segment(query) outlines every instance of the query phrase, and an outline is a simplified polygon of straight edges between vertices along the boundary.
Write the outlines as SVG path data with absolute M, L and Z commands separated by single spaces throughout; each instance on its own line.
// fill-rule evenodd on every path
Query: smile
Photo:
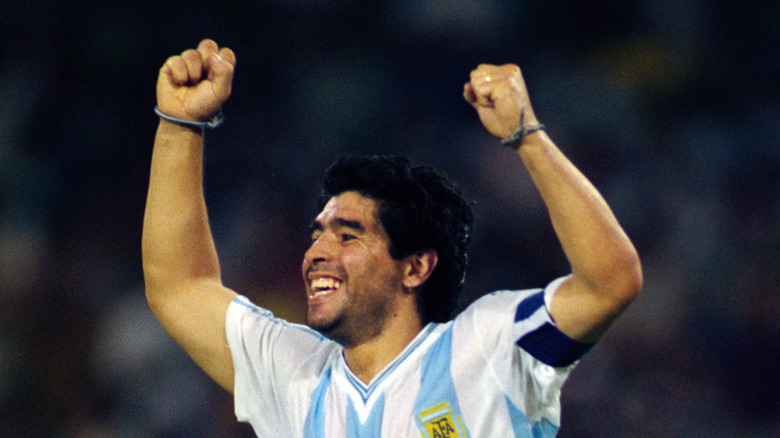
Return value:
M 341 286 L 341 281 L 334 278 L 328 277 L 323 277 L 311 280 L 311 292 L 310 298 L 326 295 L 335 291 Z

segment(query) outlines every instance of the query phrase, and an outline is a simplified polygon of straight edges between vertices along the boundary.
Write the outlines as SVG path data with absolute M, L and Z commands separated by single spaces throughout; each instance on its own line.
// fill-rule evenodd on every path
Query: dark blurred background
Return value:
M 780 437 L 780 98 L 780 3 L 767 1 L 595 0 L 406 0 L 367 2 L 343 0 L 255 0 L 135 2 L 3 1 L 0 10 L 0 437 L 179 437 L 254 436 L 234 419 L 231 399 L 209 381 L 163 332 L 145 305 L 140 258 L 140 236 L 152 142 L 157 120 L 152 111 L 157 70 L 167 58 L 209 37 L 236 50 L 238 61 L 233 96 L 226 106 L 227 122 L 207 136 L 207 196 L 226 284 L 282 316 L 300 322 L 304 304 L 299 269 L 321 175 L 335 157 L 357 153 L 403 153 L 443 168 L 460 182 L 475 205 L 477 222 L 463 306 L 492 289 L 539 287 L 568 270 L 540 201 L 518 159 L 484 132 L 471 108 L 462 99 L 462 86 L 477 63 L 516 63 L 522 66 L 536 112 L 560 147 L 602 191 L 643 256 L 646 286 L 642 296 L 578 367 L 563 392 L 563 425 L 559 437 Z

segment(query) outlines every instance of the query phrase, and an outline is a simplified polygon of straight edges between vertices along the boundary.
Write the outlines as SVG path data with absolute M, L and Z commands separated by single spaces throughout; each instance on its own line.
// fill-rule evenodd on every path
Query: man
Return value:
M 282 322 L 223 285 L 207 217 L 202 184 L 203 129 L 230 95 L 236 55 L 206 39 L 197 48 L 168 59 L 160 71 L 157 87 L 159 125 L 155 140 L 143 237 L 143 261 L 148 302 L 163 326 L 209 376 L 234 395 L 238 420 L 251 422 L 258 436 L 323 437 L 359 437 L 554 436 L 560 423 L 559 390 L 575 364 L 641 290 L 642 276 L 637 253 L 598 192 L 555 146 L 536 119 L 519 69 L 515 66 L 479 65 L 463 88 L 464 99 L 475 108 L 485 128 L 514 148 L 540 193 L 573 272 L 537 290 L 495 292 L 480 299 L 453 320 L 449 318 L 463 275 L 471 213 L 453 185 L 433 169 L 398 157 L 347 158 L 334 164 L 326 177 L 322 209 L 312 224 L 312 244 L 304 256 L 302 270 L 308 298 L 307 327 Z

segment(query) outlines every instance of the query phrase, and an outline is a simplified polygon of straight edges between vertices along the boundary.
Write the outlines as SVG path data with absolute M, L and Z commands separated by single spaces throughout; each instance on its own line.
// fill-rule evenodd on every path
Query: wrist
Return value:
M 190 120 L 177 117 L 167 114 L 161 111 L 158 106 L 155 106 L 154 111 L 157 116 L 162 120 L 172 123 L 190 128 L 202 129 L 207 128 L 213 129 L 221 125 L 225 118 L 221 108 L 205 121 Z
M 190 126 L 170 121 L 163 118 L 160 118 L 158 126 L 158 134 L 174 136 L 179 136 L 183 134 L 203 137 L 205 128 L 194 126 Z
M 172 151 L 193 151 L 200 150 L 203 146 L 205 142 L 205 129 L 181 125 L 162 119 L 160 119 L 155 135 L 155 148 L 160 148 Z
M 544 131 L 539 131 L 527 136 L 515 151 L 516 155 L 520 157 L 528 169 L 537 167 L 542 163 L 548 162 L 550 157 L 561 153 L 557 146 Z
M 543 135 L 546 128 L 543 124 L 539 123 L 535 124 L 523 126 L 510 136 L 502 140 L 501 141 L 502 145 L 517 150 L 526 142 L 526 138 L 530 139 L 532 137 L 539 137 L 542 133 Z
M 526 117 L 525 110 L 522 110 L 519 119 L 519 128 L 510 136 L 501 140 L 502 145 L 517 150 L 521 147 L 526 137 L 531 136 L 537 133 L 543 133 L 546 128 L 544 124 L 539 123 L 533 113 L 529 110 L 530 116 L 527 118 L 531 120 L 526 121 Z

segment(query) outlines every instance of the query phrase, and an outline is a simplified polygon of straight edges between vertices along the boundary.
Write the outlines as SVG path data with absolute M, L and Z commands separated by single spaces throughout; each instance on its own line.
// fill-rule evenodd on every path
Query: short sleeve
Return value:
M 270 428 L 282 430 L 290 425 L 285 424 L 290 404 L 286 385 L 301 364 L 308 360 L 327 344 L 326 340 L 316 332 L 304 326 L 290 323 L 274 317 L 270 311 L 256 306 L 245 297 L 239 296 L 231 302 L 226 315 L 226 333 L 232 356 L 235 375 L 234 394 L 236 415 L 239 421 L 253 422 L 259 419 Z
M 542 362 L 553 367 L 564 367 L 573 364 L 592 348 L 593 344 L 579 342 L 569 337 L 559 330 L 552 319 L 549 310 L 549 305 L 554 294 L 567 277 L 563 277 L 552 282 L 543 290 L 530 294 L 517 304 L 514 319 L 514 331 L 515 343 L 521 348 Z
M 455 321 L 455 333 L 461 350 L 469 351 L 478 367 L 489 371 L 498 390 L 504 393 L 511 411 L 516 410 L 531 422 L 537 422 L 544 418 L 555 424 L 560 424 L 560 390 L 580 357 L 589 349 L 590 345 L 577 342 L 565 336 L 555 325 L 545 304 L 545 297 L 551 298 L 564 279 L 557 279 L 543 289 L 507 290 L 494 292 L 480 298 L 470 305 Z

